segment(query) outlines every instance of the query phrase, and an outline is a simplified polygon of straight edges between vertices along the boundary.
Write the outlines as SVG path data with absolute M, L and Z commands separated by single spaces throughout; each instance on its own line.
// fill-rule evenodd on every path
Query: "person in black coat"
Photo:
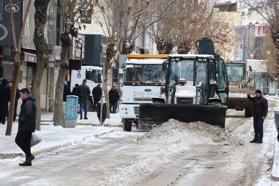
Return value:
M 255 97 L 251 97 L 250 94 L 247 95 L 248 99 L 252 101 L 254 106 L 253 112 L 254 116 L 253 115 L 254 125 L 255 136 L 254 139 L 251 141 L 249 142 L 254 143 L 262 143 L 263 135 L 263 125 L 264 121 L 267 116 L 268 110 L 268 103 L 266 99 L 262 96 L 262 94 L 261 90 L 256 90 L 255 92 L 256 96 Z
M 100 84 L 99 84 L 94 88 L 93 89 L 92 93 L 94 101 L 92 102 L 94 102 L 93 109 L 96 109 L 96 107 L 102 96 L 102 89 Z
M 90 90 L 86 83 L 88 82 L 86 81 L 88 80 L 84 79 L 82 85 L 79 86 L 79 95 L 80 111 L 80 119 L 82 119 L 83 117 L 83 112 L 84 110 L 84 119 L 87 120 L 88 103 L 90 96 Z
M 113 86 L 111 90 L 110 89 L 109 93 L 110 109 L 111 113 L 116 113 L 117 108 L 119 99 L 120 97 L 118 90 L 114 87 L 116 86 Z
M 16 94 L 15 105 L 14 110 L 14 114 L 13 121 L 16 121 L 17 113 L 18 101 L 20 97 L 20 92 L 18 88 L 17 87 Z M 10 81 L 9 83 L 10 93 L 12 90 L 12 81 Z
M 75 84 L 75 86 L 72 90 L 72 95 L 78 96 L 79 98 L 79 85 L 77 84 Z
M 0 86 L 0 122 L 3 124 L 5 124 L 7 115 L 8 113 L 8 107 L 10 99 L 10 89 L 8 85 L 8 82 L 5 78 L 4 80 L 3 78 L 2 83 Z
M 35 99 L 30 96 L 30 92 L 27 88 L 20 90 L 20 96 L 22 100 L 21 110 L 19 116 L 18 130 L 15 141 L 16 143 L 22 150 L 25 153 L 26 159 L 24 163 L 18 164 L 21 166 L 32 166 L 32 160 L 34 159 L 34 155 L 31 154 L 31 143 L 32 133 L 35 132 L 36 120 L 36 110 Z

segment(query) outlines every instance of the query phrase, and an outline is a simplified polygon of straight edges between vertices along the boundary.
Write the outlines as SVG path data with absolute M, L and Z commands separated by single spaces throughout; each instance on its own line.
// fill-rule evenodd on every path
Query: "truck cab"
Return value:
M 124 131 L 131 131 L 132 123 L 138 124 L 139 110 L 139 105 L 143 103 L 164 103 L 165 99 L 164 100 L 165 74 L 163 68 L 163 63 L 167 60 L 168 56 L 166 55 L 154 55 L 134 54 L 130 54 L 124 65 L 122 67 L 124 74 L 122 89 L 122 94 L 121 103 L 119 107 L 120 113 L 120 117 L 122 118 L 123 126 Z

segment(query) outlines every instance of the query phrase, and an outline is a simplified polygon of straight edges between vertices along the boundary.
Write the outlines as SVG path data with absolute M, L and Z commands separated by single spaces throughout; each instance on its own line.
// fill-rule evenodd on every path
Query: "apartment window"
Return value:
M 3 20 L 3 16 L 4 12 L 3 1 L 5 0 L 0 0 L 0 20 Z

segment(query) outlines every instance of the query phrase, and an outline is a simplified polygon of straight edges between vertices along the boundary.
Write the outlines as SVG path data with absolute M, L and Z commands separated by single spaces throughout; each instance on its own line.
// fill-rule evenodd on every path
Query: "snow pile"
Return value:
M 201 122 L 186 123 L 177 121 L 172 119 L 165 123 L 153 129 L 138 139 L 138 143 L 152 143 L 168 145 L 181 143 L 190 145 L 194 145 L 215 144 L 221 141 L 219 139 L 224 132 L 224 129 L 206 124 Z
M 199 122 L 191 123 L 187 124 L 179 121 L 171 120 L 170 121 L 159 126 L 155 128 L 141 136 L 136 138 L 134 142 L 137 144 L 136 149 L 127 151 L 128 152 L 122 155 L 129 160 L 124 166 L 117 167 L 112 170 L 113 174 L 109 175 L 105 178 L 103 182 L 97 184 L 100 185 L 137 185 L 137 178 L 142 178 L 153 173 L 156 168 L 163 162 L 170 162 L 173 157 L 178 153 L 182 153 L 190 150 L 193 146 L 198 145 L 220 145 L 219 137 L 225 130 L 218 127 L 211 126 L 207 124 Z

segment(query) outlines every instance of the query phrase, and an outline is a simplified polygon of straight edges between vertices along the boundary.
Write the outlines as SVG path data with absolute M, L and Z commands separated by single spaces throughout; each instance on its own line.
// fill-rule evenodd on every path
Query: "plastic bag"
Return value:
M 40 137 L 34 133 L 32 133 L 31 142 L 31 146 L 34 146 L 38 144 L 42 141 Z

